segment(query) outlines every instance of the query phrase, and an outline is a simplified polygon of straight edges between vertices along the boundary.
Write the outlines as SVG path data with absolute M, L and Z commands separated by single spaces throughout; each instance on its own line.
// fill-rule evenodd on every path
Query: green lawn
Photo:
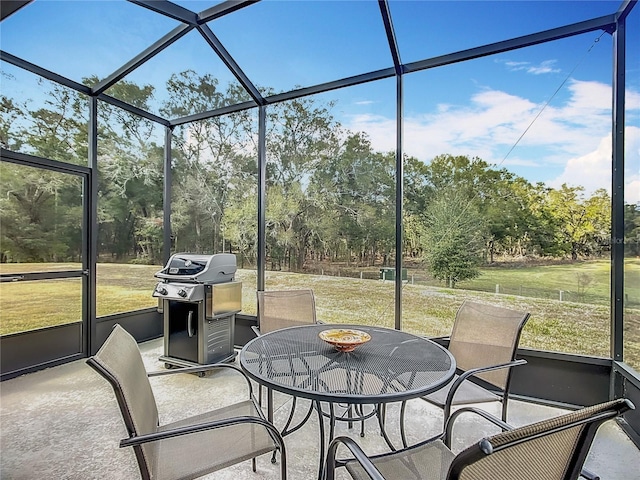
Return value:
M 403 329 L 418 334 L 430 336 L 445 336 L 450 332 L 455 314 L 463 300 L 469 299 L 530 312 L 531 317 L 523 332 L 521 346 L 528 348 L 605 357 L 609 356 L 609 308 L 605 305 L 586 304 L 465 290 L 406 284 L 403 289 Z M 267 280 L 267 289 L 306 287 L 314 288 L 319 320 L 332 323 L 362 323 L 394 327 L 394 283 L 387 282 L 330 277 L 310 276 L 271 272 Z M 640 370 L 640 309 L 627 309 L 625 315 L 626 360 Z
M 609 304 L 611 265 L 609 260 L 599 260 L 595 261 L 581 262 L 569 264 L 533 266 L 522 266 L 507 267 L 503 266 L 483 268 L 481 277 L 471 281 L 461 282 L 458 288 L 495 292 L 497 284 L 501 293 L 507 293 L 517 295 L 534 296 L 542 298 L 559 299 L 561 291 L 564 300 L 587 303 Z M 640 307 L 640 259 L 634 258 L 625 260 L 625 291 L 627 295 L 627 303 L 636 307 Z
M 521 345 L 528 348 L 600 356 L 609 356 L 609 308 L 608 304 L 609 262 L 594 261 L 573 264 L 514 268 L 499 267 L 486 269 L 483 277 L 453 289 L 408 282 L 403 288 L 403 329 L 426 336 L 444 336 L 450 332 L 456 310 L 465 298 L 531 312 L 531 317 L 523 333 Z M 312 288 L 315 292 L 319 320 L 330 323 L 360 323 L 394 327 L 394 282 L 354 278 L 277 272 L 269 271 L 266 278 L 267 289 L 294 288 L 299 287 Z M 4 334 L 77 321 L 81 318 L 80 279 L 0 283 L 0 333 Z M 159 270 L 159 266 L 100 264 L 98 268 L 98 316 L 156 306 L 156 302 L 151 293 L 156 282 L 153 274 Z M 627 362 L 640 370 L 640 309 L 636 300 L 635 308 L 628 307 L 625 312 L 625 341 Z M 517 290 L 519 284 L 546 291 L 561 290 L 571 292 L 580 277 L 585 278 L 583 302 L 561 301 L 557 297 L 539 298 L 495 292 L 495 284 L 499 284 L 500 291 Z M 256 271 L 239 269 L 236 277 L 243 282 L 243 313 L 255 314 Z M 63 269 L 77 269 L 80 265 L 0 264 L 0 272 L 6 273 Z M 627 260 L 626 290 L 633 300 L 640 290 L 640 259 Z M 488 291 L 474 291 L 484 282 Z

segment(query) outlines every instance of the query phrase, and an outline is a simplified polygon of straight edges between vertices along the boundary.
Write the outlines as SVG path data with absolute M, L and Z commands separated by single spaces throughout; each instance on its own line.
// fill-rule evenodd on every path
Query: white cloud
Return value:
M 568 160 L 561 175 L 552 180 L 548 181 L 547 185 L 554 188 L 558 188 L 565 183 L 570 186 L 583 186 L 587 192 L 592 192 L 600 188 L 604 188 L 610 191 L 611 177 L 611 163 L 612 153 L 611 134 L 601 139 L 596 149 L 579 157 L 575 157 Z
M 508 61 L 504 62 L 510 71 L 524 71 L 531 74 L 537 75 L 551 73 L 556 73 L 562 70 L 553 67 L 557 61 L 555 60 L 546 60 L 537 65 L 534 65 L 529 62 L 522 61 L 520 62 L 512 61 Z
M 404 144 L 406 153 L 427 162 L 438 154 L 446 154 L 477 156 L 490 163 L 505 167 L 533 181 L 543 181 L 551 186 L 558 186 L 563 183 L 580 184 L 589 192 L 601 187 L 610 190 L 611 128 L 611 86 L 597 82 L 572 80 L 566 85 L 567 99 L 556 98 L 544 108 L 526 98 L 498 90 L 482 89 L 472 96 L 466 104 L 441 103 L 431 110 L 420 115 L 405 115 L 404 128 Z M 367 114 L 348 117 L 344 123 L 349 130 L 367 132 L 375 149 L 381 151 L 394 151 L 396 147 L 396 119 L 380 115 Z M 628 126 L 626 132 L 626 161 L 627 165 L 625 198 L 629 202 L 639 201 L 640 127 Z M 640 112 L 640 92 L 629 91 L 626 98 L 627 118 L 637 117 Z M 527 173 L 520 173 L 522 168 L 528 168 Z M 538 172 L 532 175 L 532 167 Z
M 628 181 L 625 187 L 625 199 L 626 203 L 631 204 L 636 204 L 636 205 L 640 204 L 640 176 L 635 174 L 635 179 Z
M 521 62 L 511 61 L 506 61 L 505 64 L 506 65 L 511 68 L 515 70 L 516 69 L 530 65 L 530 62 L 520 61 Z
M 526 132 L 517 147 L 553 147 L 561 157 L 576 156 L 597 147 L 596 139 L 605 134 L 610 127 L 610 112 L 601 107 L 602 89 L 583 82 L 573 82 L 569 87 L 570 99 L 565 105 L 558 107 L 549 104 L 540 115 L 543 106 L 527 99 L 501 91 L 485 89 L 472 96 L 467 105 L 439 104 L 435 110 L 421 115 L 405 116 L 405 147 L 408 154 L 427 160 L 438 154 L 459 152 L 479 156 L 489 162 L 500 162 L 522 135 Z M 375 148 L 386 151 L 395 144 L 395 120 L 380 116 L 367 114 L 349 117 L 346 126 L 353 131 L 364 131 L 369 133 Z M 519 163 L 531 161 L 520 155 Z M 591 102 L 595 107 L 588 110 L 586 106 Z
M 549 73 L 555 73 L 560 72 L 560 69 L 554 68 L 553 67 L 557 60 L 548 60 L 541 63 L 541 64 L 536 66 L 532 66 L 527 69 L 527 73 L 530 73 L 536 75 L 544 74 Z
M 612 147 L 611 134 L 602 138 L 596 149 L 582 156 L 570 159 L 561 175 L 546 184 L 557 189 L 564 183 L 571 186 L 583 186 L 588 194 L 602 187 L 611 193 L 611 175 Z M 640 203 L 640 127 L 628 126 L 625 130 L 625 202 L 630 203 Z

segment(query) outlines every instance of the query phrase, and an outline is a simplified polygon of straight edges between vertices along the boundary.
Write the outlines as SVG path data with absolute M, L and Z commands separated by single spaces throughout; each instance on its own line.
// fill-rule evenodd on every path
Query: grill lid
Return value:
M 184 253 L 177 253 L 171 256 L 165 267 L 154 275 L 156 278 L 160 278 L 166 281 L 182 281 L 200 283 L 218 283 L 232 281 L 237 268 L 235 255 L 223 253 L 212 255 L 208 255 Z

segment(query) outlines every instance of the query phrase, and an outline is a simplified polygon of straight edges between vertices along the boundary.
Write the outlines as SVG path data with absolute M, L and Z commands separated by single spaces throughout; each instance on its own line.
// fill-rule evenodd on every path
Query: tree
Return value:
M 306 203 L 304 194 L 299 184 L 295 183 L 286 190 L 281 186 L 271 186 L 267 198 L 267 220 L 266 224 L 268 256 L 271 258 L 272 264 L 276 269 L 281 269 L 284 260 L 288 268 L 301 269 L 305 257 L 290 257 L 294 255 L 304 254 L 307 239 L 303 236 L 308 230 L 304 228 L 306 213 L 302 207 Z
M 81 195 L 82 189 L 78 177 L 56 173 L 47 170 L 3 163 L 0 190 L 0 222 L 2 226 L 2 260 L 41 262 L 76 260 L 80 258 L 82 249 L 80 236 L 82 221 Z M 76 164 L 86 164 L 86 126 L 82 121 L 80 96 L 75 92 L 59 85 L 41 80 L 41 86 L 49 85 L 50 89 L 42 107 L 30 110 L 28 102 L 18 104 L 3 95 L 0 113 L 0 138 L 3 148 L 18 150 L 41 157 Z
M 257 259 L 257 216 L 256 212 L 257 206 L 257 189 L 254 184 L 253 188 L 249 188 L 242 190 L 237 198 L 232 198 L 226 210 L 222 226 L 224 230 L 225 237 L 236 246 L 241 256 L 240 263 L 240 268 L 245 268 L 244 261 L 248 260 L 250 264 L 256 265 Z
M 585 240 L 586 246 L 585 251 L 585 255 L 601 255 L 605 249 L 609 251 L 609 244 L 611 236 L 611 199 L 608 193 L 605 189 L 598 189 L 584 202 L 586 217 L 589 224 L 586 230 L 586 236 Z
M 584 187 L 570 187 L 563 183 L 560 189 L 549 189 L 546 196 L 544 205 L 547 210 L 549 216 L 552 220 L 555 232 L 555 242 L 560 251 L 570 255 L 572 260 L 577 260 L 579 255 L 590 255 L 594 250 L 598 250 L 597 244 L 602 242 L 602 238 L 609 238 L 607 234 L 610 230 L 610 218 L 609 214 L 610 206 L 609 194 L 603 190 L 596 191 L 590 199 L 584 200 Z
M 523 256 L 527 251 L 534 221 L 529 204 L 531 185 L 524 179 L 514 175 L 503 169 L 486 178 L 484 193 L 481 197 L 479 209 L 485 220 L 486 230 L 485 244 L 489 263 L 493 263 L 495 253 Z
M 456 156 L 446 154 L 435 157 L 426 168 L 427 190 L 429 197 L 437 197 L 442 189 L 453 187 L 463 195 L 467 196 L 469 202 L 473 203 L 485 226 L 485 247 L 489 263 L 493 263 L 495 254 L 502 252 L 523 252 L 528 238 L 532 220 L 526 193 L 530 189 L 530 185 L 526 180 L 511 173 L 504 169 L 495 169 L 478 157 Z
M 253 126 L 251 113 L 244 111 L 190 123 L 175 128 L 173 132 L 173 147 L 172 232 L 177 249 L 198 252 L 217 252 L 222 250 L 224 242 L 222 227 L 232 191 L 238 188 L 245 188 L 243 184 L 246 177 L 247 158 L 251 157 L 256 165 L 255 147 L 251 140 Z M 250 98 L 239 85 L 232 84 L 225 90 L 220 89 L 216 78 L 208 74 L 201 76 L 192 71 L 184 71 L 169 78 L 168 87 L 170 97 L 160 110 L 168 117 L 175 118 L 217 109 L 229 104 L 238 103 Z
M 625 255 L 630 256 L 640 256 L 640 204 L 626 204 L 625 207 L 624 223 L 625 245 Z
M 2 163 L 0 165 L 0 223 L 2 227 L 2 259 L 17 262 L 52 262 L 80 259 L 81 246 L 79 240 L 82 222 L 81 189 L 78 178 L 29 167 Z
M 98 169 L 99 173 L 98 226 L 100 253 L 113 255 L 118 259 L 128 259 L 135 256 L 137 262 L 157 264 L 162 263 L 163 155 L 163 146 L 158 144 L 164 136 L 158 134 L 157 125 L 148 120 L 107 104 L 101 104 L 99 116 Z M 110 88 L 109 93 L 141 108 L 148 110 L 148 104 L 153 94 L 153 86 L 140 86 L 126 81 L 122 81 Z
M 374 151 L 366 133 L 345 131 L 331 114 L 332 105 L 309 97 L 270 105 L 267 110 L 267 253 L 278 266 L 300 271 L 309 257 L 364 265 L 391 264 L 395 245 L 395 153 Z M 585 199 L 582 187 L 551 189 L 541 184 L 534 185 L 504 169 L 497 169 L 479 158 L 443 154 L 426 163 L 412 157 L 404 157 L 404 252 L 412 258 L 426 258 L 434 275 L 451 283 L 473 276 L 481 253 L 492 263 L 495 255 L 570 255 L 574 257 L 602 254 L 610 237 L 610 197 L 602 189 Z M 250 262 L 256 258 L 257 222 L 257 120 L 254 110 L 248 110 L 173 127 L 171 231 L 175 249 L 209 253 L 236 248 Z M 99 103 L 98 188 L 99 254 L 127 260 L 135 256 L 140 261 L 160 263 L 163 237 L 163 127 L 104 102 Z M 20 175 L 13 165 L 3 166 L 2 239 L 5 258 L 55 259 L 80 257 L 78 180 L 30 168 Z M 4 96 L 0 98 L 0 141 L 3 147 L 65 162 L 85 164 L 88 156 L 87 128 L 88 112 L 86 98 L 62 86 L 51 84 L 44 104 L 35 109 Z M 213 110 L 250 99 L 238 83 L 221 89 L 216 78 L 187 71 L 172 76 L 168 83 L 169 99 L 162 105 L 161 114 L 173 119 Z M 155 88 L 120 80 L 107 93 L 147 111 Z M 637 238 L 638 206 L 625 206 L 625 238 Z M 95 85 L 97 77 L 84 82 Z
M 395 158 L 393 154 L 374 153 L 370 141 L 366 135 L 359 133 L 348 135 L 340 145 L 339 151 L 333 156 L 325 158 L 317 167 L 312 177 L 310 190 L 314 200 L 319 205 L 323 205 L 322 218 L 323 227 L 319 229 L 336 255 L 338 251 L 349 263 L 353 255 L 364 264 L 373 265 L 377 255 L 381 255 L 385 264 L 394 246 L 395 219 Z
M 17 125 L 24 124 L 24 119 L 27 113 L 27 108 L 25 104 L 19 105 L 13 99 L 9 98 L 4 95 L 0 95 L 0 147 L 16 151 L 20 151 L 22 146 L 23 140 L 20 129 Z
M 423 249 L 428 269 L 436 279 L 448 281 L 450 287 L 454 288 L 456 283 L 460 281 L 474 278 L 480 275 L 481 253 L 483 246 L 483 227 L 477 211 L 465 194 L 454 188 L 450 188 L 441 191 L 427 208 L 426 215 L 426 223 L 425 242 Z
M 87 100 L 78 93 L 55 83 L 40 81 L 40 85 L 50 85 L 45 102 L 45 107 L 29 111 L 30 125 L 23 133 L 24 143 L 29 146 L 30 153 L 41 157 L 79 165 L 87 165 L 88 160 L 87 153 L 88 138 L 87 129 Z
M 270 252 L 286 260 L 289 268 L 301 271 L 313 238 L 318 232 L 317 211 L 323 208 L 317 197 L 313 198 L 311 192 L 314 173 L 324 160 L 333 156 L 337 151 L 337 139 L 338 127 L 329 111 L 331 105 L 322 104 L 312 99 L 298 99 L 279 104 L 269 111 L 267 139 L 267 203 L 266 220 L 272 229 L 269 235 Z

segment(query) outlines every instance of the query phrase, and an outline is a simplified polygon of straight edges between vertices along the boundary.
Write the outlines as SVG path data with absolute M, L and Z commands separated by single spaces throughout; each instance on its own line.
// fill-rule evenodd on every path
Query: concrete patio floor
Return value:
M 136 479 L 139 474 L 133 451 L 119 448 L 118 443 L 126 434 L 111 387 L 81 360 L 0 383 L 0 478 L 16 480 L 29 479 Z M 239 375 L 226 371 L 202 378 L 192 375 L 174 375 L 152 378 L 162 424 L 245 398 L 247 386 Z M 605 480 L 639 479 L 640 452 L 613 420 L 601 426 L 585 466 Z M 288 458 L 288 479 L 293 480 L 311 480 L 317 477 L 319 438 L 316 415 L 300 430 L 285 438 Z M 442 412 L 419 399 L 409 402 L 408 416 L 411 420 L 407 435 L 414 441 L 434 435 L 441 430 Z M 271 465 L 269 454 L 258 458 L 258 472 L 252 473 L 249 461 L 203 477 L 210 479 L 279 479 L 278 466 Z M 561 414 L 563 410 L 519 401 L 511 401 L 509 423 L 522 425 Z M 471 442 L 495 431 L 478 420 L 463 415 L 456 424 L 454 450 L 458 451 Z M 338 424 L 337 435 L 349 435 L 356 439 L 369 454 L 385 451 L 385 445 L 377 430 L 377 422 L 368 420 L 364 439 L 359 436 L 359 424 L 350 430 L 342 423 Z M 140 344 L 147 369 L 151 371 L 165 368 L 158 358 L 162 353 L 162 338 Z M 275 424 L 282 427 L 291 405 L 291 398 L 275 393 Z M 398 405 L 390 405 L 387 415 L 390 437 L 399 444 L 397 425 Z M 483 406 L 494 414 L 499 412 L 498 404 Z M 303 400 L 297 411 L 302 417 L 307 405 Z M 211 446 L 211 455 L 215 455 L 215 446 Z M 350 478 L 343 471 L 340 478 Z

